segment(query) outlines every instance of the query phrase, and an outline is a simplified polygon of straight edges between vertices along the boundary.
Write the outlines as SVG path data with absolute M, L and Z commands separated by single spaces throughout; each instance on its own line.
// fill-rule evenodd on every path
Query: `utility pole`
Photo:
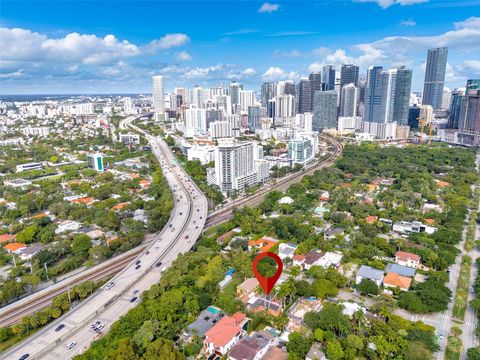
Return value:
M 47 280 L 48 282 L 49 280 L 48 272 L 47 268 L 47 265 L 45 261 L 44 263 L 44 267 Z

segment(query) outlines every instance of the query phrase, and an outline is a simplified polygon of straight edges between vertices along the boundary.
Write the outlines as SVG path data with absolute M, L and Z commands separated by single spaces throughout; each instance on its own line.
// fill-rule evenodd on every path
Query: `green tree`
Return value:
M 297 332 L 294 332 L 289 335 L 289 340 L 287 344 L 287 349 L 289 354 L 293 354 L 298 356 L 300 359 L 304 359 L 310 348 L 311 344 L 309 340 L 304 337 L 304 336 Z
M 379 291 L 377 284 L 373 281 L 369 279 L 367 279 L 363 278 L 357 287 L 360 292 L 360 294 L 365 295 L 378 295 Z
M 329 360 L 340 360 L 344 358 L 344 352 L 342 347 L 340 343 L 336 338 L 332 338 L 331 340 L 327 340 L 326 343 L 325 355 L 327 356 Z
M 89 250 L 92 246 L 91 240 L 87 235 L 83 234 L 81 234 L 76 237 L 72 244 L 72 250 L 75 255 L 81 255 L 85 256 L 88 252 Z

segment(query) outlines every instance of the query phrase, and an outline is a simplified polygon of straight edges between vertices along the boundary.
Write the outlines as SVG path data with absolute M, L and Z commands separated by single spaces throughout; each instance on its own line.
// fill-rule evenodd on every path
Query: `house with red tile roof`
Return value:
M 16 234 L 3 234 L 1 235 L 0 236 L 0 244 L 8 243 L 14 241 L 16 237 Z
M 398 264 L 405 266 L 416 268 L 420 265 L 420 256 L 415 254 L 401 251 L 398 251 L 395 255 L 395 262 Z
M 83 204 L 87 206 L 88 206 L 92 205 L 95 201 L 95 198 L 93 197 L 82 197 L 78 198 L 71 200 L 71 203 L 76 204 Z
M 4 246 L 4 248 L 7 252 L 16 254 L 20 252 L 27 247 L 26 246 L 26 245 L 21 243 L 17 243 L 13 242 L 15 243 L 10 243 Z
M 242 338 L 249 320 L 244 313 L 238 312 L 231 316 L 225 316 L 205 333 L 204 347 L 207 355 L 216 354 L 219 356 L 223 356 L 227 354 L 238 341 Z
M 366 223 L 369 224 L 373 224 L 378 220 L 378 216 L 375 216 L 371 215 L 366 218 Z
M 397 287 L 404 291 L 408 291 L 412 281 L 412 279 L 392 272 L 390 272 L 384 277 L 383 284 L 384 288 L 390 289 L 393 288 L 397 288 Z
M 267 252 L 272 248 L 278 243 L 278 240 L 270 237 L 262 237 L 262 238 L 255 240 L 250 240 L 248 243 L 248 247 L 251 252 L 254 248 L 257 248 L 259 253 L 263 252 Z

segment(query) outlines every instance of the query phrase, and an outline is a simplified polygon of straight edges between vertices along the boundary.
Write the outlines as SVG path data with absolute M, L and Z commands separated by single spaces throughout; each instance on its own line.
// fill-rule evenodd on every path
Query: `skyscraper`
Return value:
M 365 105 L 363 119 L 366 122 L 374 122 L 383 123 L 396 122 L 400 125 L 405 125 L 408 123 L 409 101 L 412 76 L 412 71 L 407 69 L 403 66 L 393 68 L 384 72 L 380 66 L 374 66 L 369 68 L 367 75 L 367 84 L 365 96 Z
M 321 91 L 322 89 L 322 77 L 320 72 L 316 73 L 312 73 L 309 75 L 309 79 L 311 83 L 311 107 L 310 112 L 313 112 L 313 107 L 314 95 L 315 91 Z
M 339 112 L 341 117 L 351 117 L 356 116 L 357 103 L 358 99 L 358 88 L 352 83 L 343 86 L 341 93 L 341 97 L 340 110 Z
M 308 79 L 302 78 L 297 85 L 297 112 L 302 114 L 308 112 L 312 112 L 312 82 Z
M 229 85 L 229 90 L 228 94 L 229 94 L 231 98 L 232 112 L 235 113 L 237 112 L 237 109 L 240 102 L 240 90 L 243 90 L 243 85 L 236 82 L 231 82 Z
M 253 131 L 256 129 L 260 129 L 261 127 L 262 112 L 262 108 L 259 106 L 249 106 L 248 108 L 247 123 L 248 128 Z
M 158 115 L 164 113 L 165 111 L 164 95 L 163 76 L 159 75 L 152 77 L 153 93 L 152 91 L 153 102 L 153 106 L 156 118 L 158 119 Z
M 355 65 L 351 64 L 343 64 L 341 68 L 340 84 L 341 86 L 342 87 L 347 84 L 353 83 L 356 86 L 358 86 L 359 72 L 359 67 Z
M 430 105 L 435 109 L 440 109 L 442 105 L 443 92 L 447 60 L 448 48 L 444 47 L 440 48 L 428 49 L 423 96 L 422 104 L 426 105 Z
M 461 130 L 460 138 L 462 143 L 476 146 L 480 146 L 480 89 L 472 88 L 466 90 L 464 98 L 461 105 L 459 126 Z
M 312 125 L 312 129 L 315 131 L 320 131 L 327 128 L 337 128 L 337 101 L 338 96 L 335 91 L 316 91 L 314 97 L 314 113 Z
M 266 82 L 262 84 L 261 89 L 261 106 L 267 108 L 268 104 L 268 101 L 272 99 L 275 95 L 275 83 L 271 82 Z
M 465 93 L 463 90 L 456 89 L 452 91 L 451 105 L 450 103 L 448 120 L 447 124 L 447 128 L 452 129 L 458 129 L 460 125 L 460 113 Z
M 322 90 L 325 91 L 330 91 L 334 90 L 335 84 L 335 70 L 332 65 L 327 65 L 323 67 L 323 77 Z
M 412 70 L 406 69 L 404 65 L 400 67 L 394 68 L 389 71 L 392 83 L 392 88 L 394 93 L 390 95 L 390 99 L 393 103 L 393 107 L 390 115 L 389 122 L 396 122 L 400 125 L 408 125 L 408 119 L 409 103 L 412 78 Z

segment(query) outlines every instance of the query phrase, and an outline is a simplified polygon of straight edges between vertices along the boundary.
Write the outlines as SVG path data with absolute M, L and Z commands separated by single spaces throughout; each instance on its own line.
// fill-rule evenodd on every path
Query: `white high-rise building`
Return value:
M 227 120 L 223 121 L 215 121 L 210 123 L 210 136 L 214 139 L 225 138 L 229 138 L 234 136 L 234 135 L 231 122 Z
M 353 83 L 349 83 L 351 84 L 344 85 L 341 90 L 340 116 L 347 117 L 352 117 L 356 115 L 357 104 L 358 94 L 358 89 Z
M 247 111 L 249 106 L 254 106 L 256 101 L 254 92 L 251 90 L 240 90 L 239 94 L 240 100 L 240 110 L 243 111 Z
M 230 193 L 235 190 L 243 190 L 247 187 L 255 185 L 258 181 L 257 174 L 257 168 L 254 159 L 254 144 L 251 142 L 238 142 L 233 139 L 224 139 L 220 140 L 215 152 L 215 171 L 214 178 L 215 184 L 219 186 L 220 190 L 225 193 Z
M 445 87 L 443 91 L 442 104 L 442 109 L 450 109 L 451 102 L 452 96 L 452 91 L 448 88 Z
M 199 108 L 204 108 L 205 106 L 205 102 L 207 99 L 205 95 L 205 92 L 203 88 L 199 86 L 195 86 L 194 90 L 193 88 L 192 100 L 192 104 L 196 105 Z
M 282 95 L 277 95 L 275 98 L 275 117 L 280 118 L 295 117 L 296 109 L 295 96 L 290 94 L 284 94 Z
M 133 106 L 131 97 L 125 97 L 124 100 L 124 113 L 125 115 L 129 115 L 133 113 Z
M 197 108 L 195 105 L 192 105 L 191 108 L 185 110 L 185 129 L 184 133 L 185 137 L 191 137 L 199 135 L 205 135 L 207 130 L 206 117 L 206 110 Z
M 153 89 L 152 98 L 153 96 L 153 107 L 155 114 L 155 119 L 159 121 L 165 112 L 164 88 L 163 80 L 163 76 L 159 75 L 152 77 Z

